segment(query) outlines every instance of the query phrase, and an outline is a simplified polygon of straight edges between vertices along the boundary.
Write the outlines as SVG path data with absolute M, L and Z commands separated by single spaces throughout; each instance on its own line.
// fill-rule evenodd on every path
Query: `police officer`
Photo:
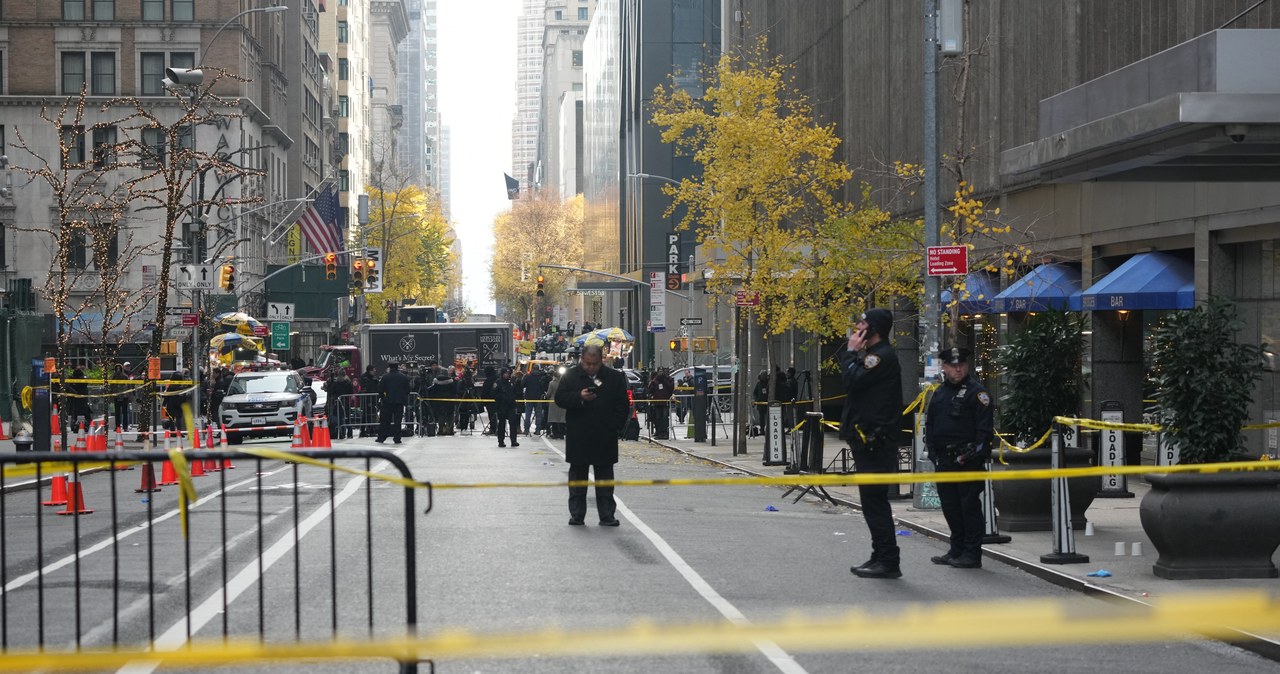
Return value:
M 841 419 L 840 437 L 850 445 L 857 473 L 897 472 L 903 408 L 901 370 L 897 356 L 889 341 L 894 317 L 888 309 L 874 308 L 863 314 L 848 337 L 847 350 L 839 354 L 846 397 Z M 872 556 L 867 562 L 850 570 L 856 575 L 865 578 L 901 578 L 899 548 L 897 544 L 892 511 L 888 498 L 889 485 L 859 485 L 860 501 L 872 540 Z
M 944 381 L 931 396 L 925 411 L 925 443 L 928 454 L 939 472 L 982 470 L 991 453 L 993 438 L 993 411 L 989 392 L 973 377 L 970 366 L 970 350 L 954 346 L 940 352 Z M 960 568 L 981 568 L 981 545 L 985 530 L 981 499 L 984 481 L 942 482 L 937 484 L 942 510 L 951 532 L 949 549 L 946 554 L 932 557 L 932 563 Z

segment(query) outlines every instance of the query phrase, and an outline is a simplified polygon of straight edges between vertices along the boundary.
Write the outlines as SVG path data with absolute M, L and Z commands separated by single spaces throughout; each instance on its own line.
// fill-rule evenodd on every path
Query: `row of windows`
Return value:
M 69 52 L 61 52 L 61 69 L 60 92 L 65 95 L 78 95 L 87 83 L 87 94 L 98 96 L 117 94 L 116 52 Z M 139 57 L 139 95 L 152 96 L 164 94 L 163 81 L 166 67 L 181 68 L 192 68 L 195 64 L 195 52 L 140 52 Z
M 82 168 L 107 169 L 117 164 L 118 128 L 113 125 L 98 125 L 87 130 L 84 126 L 68 126 L 61 126 L 60 132 L 65 153 L 62 166 L 66 168 Z M 166 146 L 164 129 L 144 127 L 141 131 L 140 165 L 147 168 L 157 167 L 165 161 Z M 180 147 L 184 148 L 189 145 L 189 130 L 180 130 Z M 92 149 L 92 156 L 87 156 L 86 139 Z
M 577 19 L 585 21 L 589 19 L 588 12 L 588 8 L 584 7 L 579 7 L 577 10 Z M 554 11 L 554 18 L 557 20 L 564 20 L 564 14 L 563 10 L 558 9 Z
M 193 21 L 195 0 L 141 0 L 141 20 L 146 21 L 163 21 L 167 19 L 173 21 Z M 80 21 L 88 19 L 96 21 L 110 21 L 116 18 L 116 0 L 61 0 L 63 20 Z M 166 7 L 169 11 L 166 18 Z

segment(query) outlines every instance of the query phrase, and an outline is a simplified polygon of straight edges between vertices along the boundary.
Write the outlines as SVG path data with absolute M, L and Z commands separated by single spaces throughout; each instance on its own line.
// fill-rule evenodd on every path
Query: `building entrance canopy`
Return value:
M 1280 67 L 1280 30 L 1215 30 L 1039 102 L 1039 140 L 1002 152 L 1001 171 L 1004 176 L 1048 182 L 1117 181 L 1272 181 L 1280 179 Z
M 1053 310 L 1080 310 L 1081 276 L 1079 266 L 1065 263 L 1042 264 L 997 295 L 992 302 L 995 313 L 1016 313 Z
M 1148 252 L 1136 255 L 1082 293 L 1081 302 L 1083 310 L 1124 310 L 1191 309 L 1195 307 L 1194 271 L 1191 263 L 1177 256 L 1163 252 Z

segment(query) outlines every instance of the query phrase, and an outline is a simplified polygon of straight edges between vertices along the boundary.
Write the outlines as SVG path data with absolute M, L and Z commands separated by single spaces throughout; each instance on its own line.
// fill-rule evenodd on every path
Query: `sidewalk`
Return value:
M 1276 579 L 1174 581 L 1156 577 L 1151 570 L 1158 554 L 1145 534 L 1139 520 L 1139 505 L 1149 486 L 1140 477 L 1129 480 L 1128 489 L 1135 494 L 1134 498 L 1097 498 L 1086 512 L 1095 534 L 1087 537 L 1084 531 L 1075 532 L 1076 552 L 1089 557 L 1089 563 L 1061 565 L 1042 564 L 1040 557 L 1053 552 L 1052 532 L 1001 532 L 1011 536 L 1010 543 L 983 546 L 987 561 L 997 561 L 1018 567 L 1058 586 L 1106 598 L 1138 602 L 1174 593 L 1251 590 L 1264 590 L 1276 593 L 1280 588 Z M 763 466 L 764 437 L 747 438 L 747 455 L 734 456 L 731 438 L 718 433 L 716 446 L 686 438 L 685 425 L 675 424 L 669 440 L 653 440 L 642 434 L 640 439 L 753 475 L 771 477 L 785 477 L 784 466 Z M 945 542 L 949 531 L 941 511 L 914 508 L 910 499 L 891 501 L 900 526 Z M 1280 660 L 1280 629 L 1266 636 L 1241 635 L 1250 641 L 1239 645 L 1273 660 Z M 859 509 L 857 491 L 855 486 L 833 486 L 825 488 L 837 502 Z M 1090 577 L 1086 574 L 1105 569 L 1111 577 Z M 1130 555 L 1134 543 L 1141 543 L 1141 556 Z M 1116 555 L 1116 543 L 1124 543 L 1125 556 Z M 829 433 L 827 443 L 840 442 Z M 901 491 L 906 494 L 912 485 L 903 485 Z

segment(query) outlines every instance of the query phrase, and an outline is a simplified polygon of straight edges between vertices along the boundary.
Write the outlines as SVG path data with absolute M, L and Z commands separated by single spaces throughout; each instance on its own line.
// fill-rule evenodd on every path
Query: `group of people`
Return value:
M 486 402 L 486 411 L 489 422 L 489 430 L 486 434 L 497 435 L 498 447 L 505 447 L 508 438 L 512 447 L 519 447 L 518 436 L 522 433 L 526 436 L 547 434 L 552 437 L 561 437 L 564 420 L 561 412 L 551 410 L 547 401 L 554 396 L 559 380 L 559 373 L 544 369 L 535 369 L 526 374 L 509 367 L 503 367 L 499 373 L 488 366 L 480 395 Z
M 399 364 L 391 364 L 381 376 L 374 365 L 369 365 L 358 379 L 351 379 L 342 368 L 334 368 L 327 378 L 323 387 L 328 396 L 326 407 L 338 439 L 354 437 L 357 411 L 361 422 L 372 426 L 376 417 L 379 438 L 392 436 L 398 443 L 406 413 L 423 435 L 453 435 L 459 430 L 473 430 L 479 404 L 464 401 L 476 397 L 475 374 L 471 368 L 445 367 L 429 363 L 420 368 L 409 362 L 402 370 Z M 356 398 L 358 394 L 375 394 L 364 399 Z M 398 413 L 398 421 L 391 418 Z

